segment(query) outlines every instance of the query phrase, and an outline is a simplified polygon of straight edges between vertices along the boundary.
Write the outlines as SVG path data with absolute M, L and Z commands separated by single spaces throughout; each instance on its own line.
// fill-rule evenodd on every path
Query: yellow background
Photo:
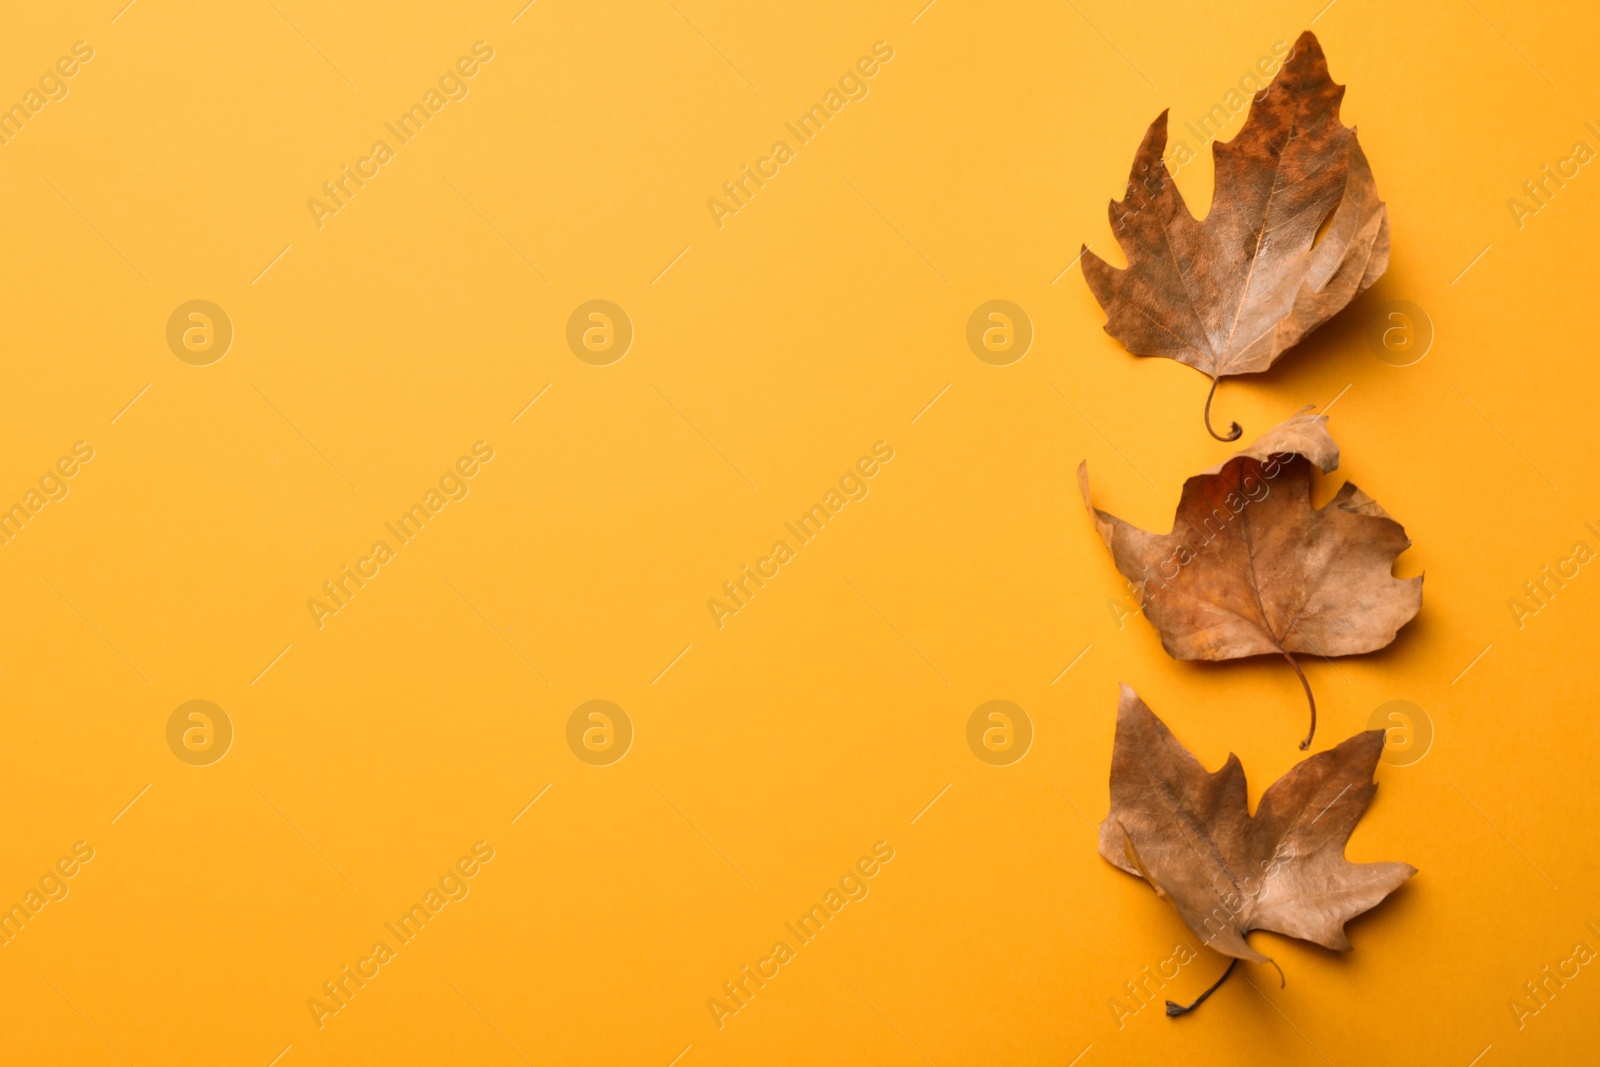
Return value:
M 20 898 L 76 840 L 97 855 L 0 955 L 0 1058 L 15 1064 L 681 1063 L 1318 1063 L 1569 1064 L 1593 1055 L 1600 979 L 1591 964 L 1519 1030 L 1507 1002 L 1600 922 L 1592 687 L 1600 580 L 1586 569 L 1519 630 L 1506 603 L 1600 519 L 1592 338 L 1600 179 L 1586 168 L 1519 230 L 1505 202 L 1600 120 L 1592 8 L 1515 2 L 1171 4 L 906 2 L 774 6 L 709 0 L 428 4 L 102 0 L 9 7 L 0 39 L 0 101 L 17 100 L 78 39 L 96 55 L 0 154 L 6 385 L 0 392 L 0 501 L 18 501 L 76 440 L 97 455 L 0 555 L 2 904 Z M 1248 966 L 1188 1019 L 1107 1005 L 1189 936 L 1169 906 L 1097 857 L 1118 682 L 1129 681 L 1209 767 L 1238 752 L 1255 796 L 1296 761 L 1306 713 L 1297 681 L 1281 663 L 1174 663 L 1130 603 L 1079 502 L 1073 469 L 1087 457 L 1101 505 L 1147 528 L 1166 528 L 1183 478 L 1229 454 L 1200 429 L 1205 378 L 1173 361 L 1135 360 L 1108 337 L 1074 260 L 1082 241 L 1110 250 L 1106 212 L 1148 121 L 1171 106 L 1175 133 L 1313 20 L 1392 215 L 1393 260 L 1382 282 L 1263 377 L 1223 383 L 1216 411 L 1256 436 L 1306 403 L 1326 404 L 1345 460 L 1318 499 L 1349 477 L 1386 506 L 1415 540 L 1396 573 L 1428 573 L 1422 614 L 1385 653 L 1308 665 L 1328 747 L 1396 698 L 1424 708 L 1436 737 L 1419 763 L 1388 767 L 1349 856 L 1411 861 L 1421 874 L 1352 929 L 1350 956 L 1258 933 L 1288 978 Z M 479 839 L 497 850 L 470 889 L 320 1031 L 305 1005 Z M 478 439 L 497 457 L 348 607 L 318 630 L 305 604 Z M 705 605 L 879 439 L 896 449 L 870 488 L 719 631 Z M 750 1005 L 718 1029 L 705 1004 L 880 839 L 896 858 Z M 896 50 L 869 87 L 720 231 L 705 205 L 879 39 Z M 320 231 L 305 203 L 481 38 L 496 58 Z M 1037 337 L 1020 363 L 990 367 L 965 346 L 967 315 L 994 297 L 1025 307 Z M 594 297 L 625 307 L 637 336 L 621 362 L 595 368 L 566 348 L 567 315 Z M 237 336 L 220 363 L 191 367 L 166 348 L 168 314 L 196 297 L 225 307 Z M 1037 735 L 1020 763 L 989 767 L 966 747 L 967 716 L 992 698 L 1021 704 Z M 566 747 L 567 716 L 591 698 L 617 702 L 637 733 L 620 763 L 589 767 Z M 189 767 L 166 747 L 167 717 L 191 698 L 224 707 L 237 735 L 220 763 Z M 1422 306 L 1437 334 L 1425 360 L 1400 369 L 1376 359 L 1365 335 L 1386 299 Z M 1187 1001 L 1223 967 L 1205 952 L 1160 994 Z M 1177 179 L 1197 212 L 1210 201 L 1209 151 Z

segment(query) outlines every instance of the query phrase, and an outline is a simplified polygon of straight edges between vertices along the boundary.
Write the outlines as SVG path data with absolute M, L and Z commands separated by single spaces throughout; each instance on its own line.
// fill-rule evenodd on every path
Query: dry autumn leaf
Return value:
M 1171 533 L 1149 533 L 1092 506 L 1086 463 L 1079 465 L 1080 490 L 1119 571 L 1128 579 L 1168 653 L 1176 659 L 1218 661 L 1265 654 L 1282 655 L 1297 672 L 1310 704 L 1311 727 L 1301 749 L 1309 747 L 1317 723 L 1314 694 L 1293 653 L 1332 657 L 1370 652 L 1387 646 L 1420 609 L 1423 578 L 1397 579 L 1391 574 L 1395 558 L 1411 544 L 1401 525 L 1351 482 L 1320 510 L 1311 504 L 1311 464 L 1328 473 L 1338 466 L 1338 448 L 1326 430 L 1326 416 L 1314 415 L 1307 408 L 1225 462 L 1185 481 Z
M 1303 33 L 1269 87 L 1255 97 L 1243 128 L 1231 142 L 1213 142 L 1215 189 L 1211 208 L 1203 222 L 1191 216 L 1162 159 L 1167 139 L 1167 112 L 1154 120 L 1136 154 L 1124 200 L 1109 204 L 1110 220 L 1129 265 L 1118 270 L 1083 247 L 1085 279 L 1108 317 L 1104 329 L 1136 355 L 1175 358 L 1214 379 L 1204 407 L 1207 430 L 1220 439 L 1235 440 L 1243 433 L 1236 422 L 1225 439 L 1210 428 L 1210 404 L 1220 377 L 1265 371 L 1287 349 L 1340 310 L 1384 273 L 1390 251 L 1387 215 L 1354 129 L 1339 122 L 1339 107 L 1345 89 L 1331 81 L 1320 45 L 1310 32 Z
M 1377 789 L 1372 776 L 1384 744 L 1383 730 L 1359 732 L 1333 749 L 1304 759 L 1266 790 L 1253 816 L 1248 812 L 1245 774 L 1237 757 L 1232 754 L 1220 770 L 1210 774 L 1126 684 L 1121 691 L 1110 778 L 1111 808 L 1101 826 L 1099 852 L 1113 865 L 1146 879 L 1160 896 L 1171 901 L 1188 927 L 1209 947 L 1236 960 L 1272 962 L 1247 943 L 1248 932 L 1265 929 L 1340 950 L 1350 950 L 1344 924 L 1377 904 L 1417 871 L 1411 865 L 1397 862 L 1351 863 L 1343 856 L 1346 843 Z M 1185 1008 L 1168 1002 L 1168 1014 L 1180 1014 L 1198 1004 Z

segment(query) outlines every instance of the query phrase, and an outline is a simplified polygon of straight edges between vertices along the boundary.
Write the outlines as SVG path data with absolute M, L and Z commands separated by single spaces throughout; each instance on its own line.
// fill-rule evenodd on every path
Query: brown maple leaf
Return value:
M 1245 123 L 1233 141 L 1213 143 L 1215 189 L 1211 210 L 1198 222 L 1189 212 L 1162 159 L 1167 139 L 1167 112 L 1152 122 L 1136 154 L 1125 197 L 1109 205 L 1110 220 L 1129 265 L 1120 271 L 1083 247 L 1084 277 L 1108 317 L 1104 329 L 1136 355 L 1174 358 L 1213 377 L 1205 408 L 1206 427 L 1216 438 L 1233 441 L 1243 433 L 1236 422 L 1225 439 L 1210 428 L 1210 404 L 1220 377 L 1266 371 L 1281 353 L 1344 307 L 1386 271 L 1389 249 L 1387 213 L 1354 130 L 1338 120 L 1344 87 L 1331 82 L 1323 53 L 1313 33 L 1304 32 L 1270 86 L 1255 97 Z
M 1372 776 L 1384 744 L 1384 731 L 1368 730 L 1300 762 L 1265 791 L 1253 817 L 1248 811 L 1245 773 L 1232 753 L 1219 771 L 1209 774 L 1129 686 L 1122 685 L 1110 775 L 1111 810 L 1100 827 L 1100 854 L 1115 866 L 1142 877 L 1175 906 L 1188 927 L 1211 948 L 1238 961 L 1272 962 L 1249 945 L 1245 935 L 1254 930 L 1269 930 L 1338 950 L 1351 949 L 1343 927 L 1349 920 L 1375 906 L 1417 871 L 1400 862 L 1350 863 L 1343 855 L 1347 840 L 1377 790 Z M 1168 1015 L 1189 1010 L 1168 1002 Z
M 1311 414 L 1307 408 L 1222 464 L 1186 480 L 1170 534 L 1147 532 L 1092 506 L 1085 462 L 1078 467 L 1080 490 L 1119 571 L 1128 579 L 1168 654 L 1178 659 L 1219 661 L 1264 654 L 1282 654 L 1297 672 L 1310 704 L 1311 725 L 1301 749 L 1308 748 L 1317 725 L 1314 694 L 1293 652 L 1329 657 L 1369 652 L 1387 646 L 1420 609 L 1423 578 L 1397 579 L 1391 573 L 1396 557 L 1411 544 L 1401 525 L 1351 482 L 1320 510 L 1311 504 L 1311 464 L 1328 473 L 1338 466 L 1338 449 L 1326 428 L 1326 416 Z

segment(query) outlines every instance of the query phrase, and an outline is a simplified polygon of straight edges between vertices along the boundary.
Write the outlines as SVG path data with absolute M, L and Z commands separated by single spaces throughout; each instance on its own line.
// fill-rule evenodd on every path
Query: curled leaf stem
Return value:
M 1313 692 L 1303 671 L 1299 665 L 1288 651 L 1281 652 L 1296 673 L 1305 691 L 1308 701 L 1310 712 L 1310 724 L 1307 736 L 1299 746 L 1302 751 L 1310 747 L 1316 728 L 1316 706 Z
M 1205 427 L 1214 439 L 1221 441 L 1234 441 L 1242 436 L 1242 428 L 1236 421 L 1230 423 L 1230 433 L 1226 436 L 1221 436 L 1211 425 L 1210 416 L 1211 404 L 1220 381 L 1220 377 L 1215 376 L 1205 404 L 1204 415 Z
M 1211 995 L 1231 974 L 1239 962 L 1238 958 L 1233 958 L 1220 978 L 1188 1005 L 1180 1005 L 1170 1000 L 1166 1001 L 1166 1013 L 1168 1017 L 1177 1017 L 1193 1011 Z

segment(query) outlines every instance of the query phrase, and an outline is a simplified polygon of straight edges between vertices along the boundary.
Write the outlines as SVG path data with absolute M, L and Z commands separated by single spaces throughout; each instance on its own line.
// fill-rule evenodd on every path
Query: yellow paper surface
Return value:
M 1592 678 L 1600 596 L 1593 309 L 1600 194 L 1595 12 L 1514 2 L 1289 4 L 641 3 L 101 0 L 13 8 L 0 46 L 0 179 L 7 358 L 0 398 L 0 506 L 17 506 L 0 550 L 2 905 L 17 905 L 0 954 L 0 1059 L 16 1064 L 711 1064 L 1576 1063 L 1596 1040 L 1600 908 Z M 1427 575 L 1423 612 L 1384 653 L 1305 665 L 1321 705 L 1320 748 L 1371 725 L 1400 727 L 1349 857 L 1413 862 L 1417 878 L 1351 928 L 1351 955 L 1257 933 L 1288 979 L 1248 965 L 1190 1018 L 1166 1020 L 1160 1002 L 1195 997 L 1223 968 L 1148 887 L 1097 857 L 1119 681 L 1131 684 L 1209 767 L 1238 752 L 1255 797 L 1300 757 L 1304 696 L 1283 663 L 1182 664 L 1165 657 L 1081 509 L 1074 469 L 1087 458 L 1100 505 L 1146 528 L 1166 529 L 1183 479 L 1230 454 L 1200 428 L 1206 379 L 1173 361 L 1134 359 L 1109 337 L 1075 260 L 1084 242 L 1120 263 L 1105 215 L 1147 124 L 1164 107 L 1193 155 L 1176 179 L 1197 212 L 1210 202 L 1209 136 L 1238 132 L 1253 79 L 1308 25 L 1318 33 L 1391 213 L 1394 256 L 1382 282 L 1263 376 L 1224 382 L 1214 410 L 1255 436 L 1308 403 L 1326 406 L 1344 458 L 1317 498 L 1354 479 L 1414 538 L 1396 573 Z

